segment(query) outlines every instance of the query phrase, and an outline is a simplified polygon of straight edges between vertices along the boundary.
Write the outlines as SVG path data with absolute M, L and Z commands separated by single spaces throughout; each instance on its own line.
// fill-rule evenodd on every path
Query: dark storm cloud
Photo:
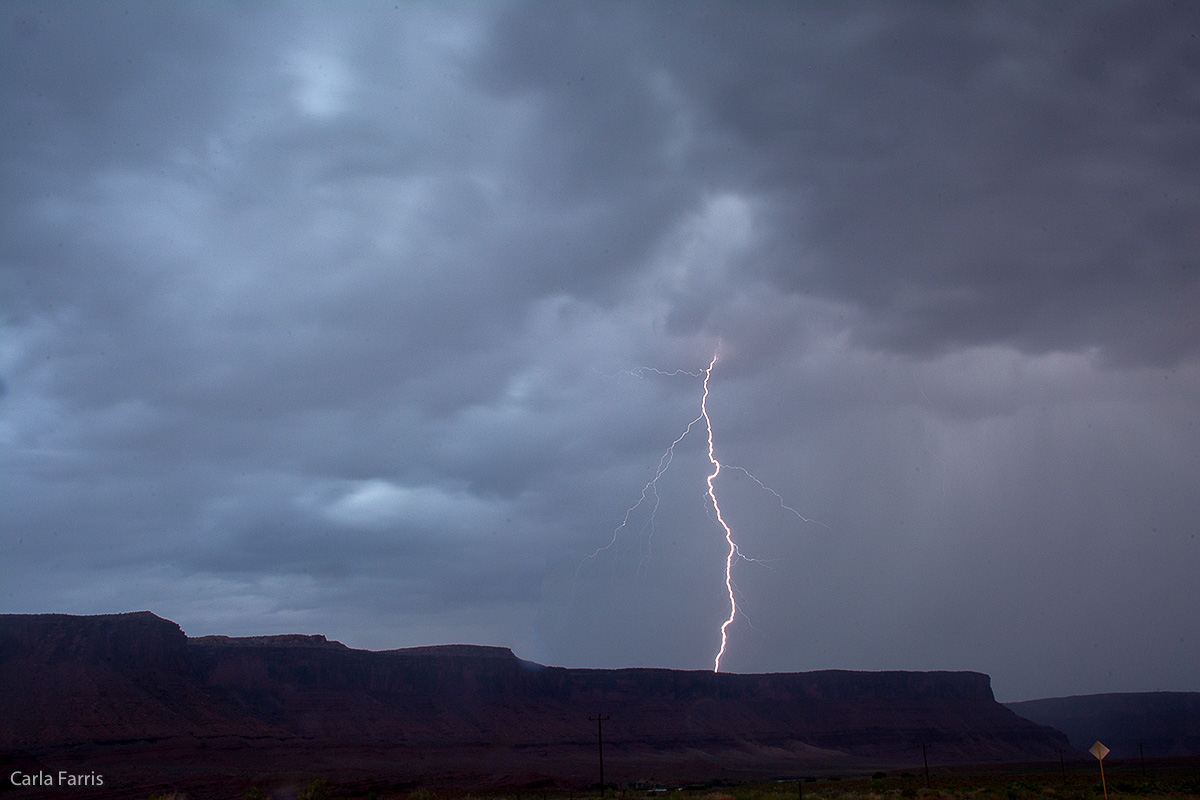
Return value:
M 740 179 L 776 200 L 767 252 L 769 275 L 786 289 L 833 296 L 861 304 L 873 317 L 864 337 L 889 347 L 921 351 L 957 343 L 1008 342 L 1030 351 L 1098 346 L 1117 358 L 1169 363 L 1194 351 L 1197 335 L 1188 310 L 1197 297 L 1196 228 L 1200 127 L 1196 87 L 1200 65 L 1195 16 L 1175 6 L 1001 7 L 993 3 L 839 9 L 769 4 L 747 15 L 691 15 L 662 39 L 685 66 L 676 73 L 694 105 L 712 125 L 713 149 L 723 146 Z
M 762 3 L 752 13 L 660 6 L 520 6 L 503 20 L 485 67 L 492 83 L 536 97 L 547 107 L 546 124 L 557 133 L 548 156 L 550 187 L 569 180 L 573 193 L 620 190 L 628 201 L 655 183 L 639 176 L 673 177 L 671 148 L 695 187 L 721 181 L 769 198 L 756 266 L 783 289 L 851 301 L 871 314 L 860 336 L 884 347 L 922 352 L 957 344 L 1007 343 L 1034 352 L 1095 346 L 1114 359 L 1170 363 L 1193 352 L 1197 341 L 1189 310 L 1199 295 L 1195 264 L 1200 153 L 1199 56 L 1193 16 L 1166 5 L 1006 9 L 988 4 L 828 7 Z
M 707 667 L 722 605 L 723 545 L 703 500 L 707 444 L 700 429 L 678 444 L 652 521 L 644 504 L 616 531 L 670 444 L 698 413 L 701 371 L 720 346 L 710 399 L 717 453 L 779 490 L 795 513 L 737 469 L 718 482 L 752 561 L 736 565 L 745 617 L 735 625 L 731 669 L 968 668 L 992 672 L 1005 699 L 1055 693 L 1185 686 L 1200 646 L 1189 623 L 1198 553 L 1197 308 L 1200 199 L 1200 14 L 1179 5 L 821 4 L 32 4 L 5 6 L 1 104 L 3 309 L 4 609 L 99 613 L 149 607 L 196 633 L 321 632 L 359 646 L 387 647 L 451 640 L 514 645 L 521 656 L 570 665 Z M 1112 661 L 1081 665 L 1099 642 Z

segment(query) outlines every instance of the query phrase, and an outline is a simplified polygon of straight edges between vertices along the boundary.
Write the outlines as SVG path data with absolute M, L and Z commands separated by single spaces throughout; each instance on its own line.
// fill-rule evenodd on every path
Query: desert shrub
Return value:
M 1036 794 L 1036 790 L 1031 786 L 1023 782 L 1017 781 L 1012 783 L 1006 788 L 1005 793 L 1008 800 L 1024 800 Z
M 1143 780 L 1139 782 L 1122 781 L 1115 783 L 1112 787 L 1112 791 L 1130 794 L 1155 794 L 1160 792 L 1160 788 L 1156 783 Z
M 329 800 L 329 791 L 327 783 L 325 779 L 316 779 L 306 784 L 299 794 L 299 800 Z
M 257 786 L 252 786 L 243 796 L 243 800 L 264 800 L 264 795 L 261 789 Z

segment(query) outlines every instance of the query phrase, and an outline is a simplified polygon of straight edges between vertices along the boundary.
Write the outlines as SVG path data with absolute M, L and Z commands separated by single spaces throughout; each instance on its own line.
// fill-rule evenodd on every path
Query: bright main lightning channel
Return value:
M 707 477 L 708 495 L 713 505 L 718 522 L 723 528 L 728 546 L 725 569 L 725 584 L 730 604 L 729 616 L 720 627 L 721 643 L 714 661 L 714 672 L 719 672 L 721 659 L 726 649 L 728 628 L 736 617 L 738 611 L 732 580 L 732 567 L 735 556 L 740 555 L 733 539 L 733 532 L 724 518 L 716 496 L 714 481 L 720 473 L 722 466 L 715 453 L 712 423 L 707 410 L 707 403 L 711 373 L 719 357 L 718 352 L 714 352 L 711 362 L 705 372 L 703 393 L 701 405 L 701 414 L 705 421 L 708 433 L 708 457 L 713 467 L 712 473 Z
M 729 602 L 729 614 L 720 627 L 720 645 L 714 659 L 714 672 L 719 672 L 722 658 L 726 653 L 729 629 L 739 614 L 732 574 L 733 565 L 736 559 L 754 560 L 744 555 L 737 546 L 732 529 L 725 518 L 717 497 L 715 483 L 723 468 L 742 472 L 761 488 L 774 496 L 782 508 L 806 523 L 813 523 L 829 528 L 823 523 L 807 518 L 785 503 L 781 495 L 744 468 L 736 465 L 724 464 L 717 458 L 712 421 L 707 408 L 712 372 L 719 359 L 719 345 L 703 374 L 681 370 L 667 372 L 651 367 L 643 367 L 626 373 L 642 378 L 648 372 L 663 376 L 686 375 L 703 379 L 703 391 L 699 416 L 692 420 L 678 437 L 674 439 L 661 456 L 655 474 L 645 485 L 637 502 L 627 510 L 621 522 L 613 532 L 612 540 L 589 556 L 586 561 L 615 546 L 621 532 L 628 526 L 632 513 L 649 500 L 651 535 L 660 500 L 658 483 L 673 461 L 675 447 L 703 420 L 708 434 L 708 459 L 713 469 L 706 479 L 708 497 L 712 504 L 716 518 L 724 533 L 728 548 L 725 561 L 725 587 Z

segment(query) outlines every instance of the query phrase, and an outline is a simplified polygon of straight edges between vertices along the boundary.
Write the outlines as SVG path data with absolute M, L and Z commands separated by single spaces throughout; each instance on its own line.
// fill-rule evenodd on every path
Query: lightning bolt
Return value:
M 614 529 L 611 541 L 588 556 L 580 565 L 615 546 L 620 534 L 629 524 L 631 515 L 652 497 L 649 524 L 652 537 L 660 498 L 657 484 L 674 460 L 674 448 L 703 420 L 707 433 L 708 448 L 707 455 L 713 471 L 706 478 L 708 500 L 712 505 L 718 523 L 724 532 L 728 550 L 726 554 L 724 583 L 729 601 L 729 614 L 720 627 L 720 646 L 714 660 L 714 672 L 720 672 L 721 660 L 727 649 L 729 628 L 741 613 L 737 603 L 738 592 L 734 584 L 732 574 L 735 560 L 759 561 L 742 553 L 735 541 L 733 531 L 725 518 L 717 497 L 715 483 L 723 468 L 741 472 L 778 500 L 780 507 L 806 523 L 814 523 L 832 530 L 828 525 L 804 516 L 785 502 L 782 496 L 743 467 L 723 463 L 717 458 L 712 420 L 707 407 L 712 373 L 720 357 L 720 344 L 702 373 L 679 369 L 668 372 L 651 367 L 641 367 L 616 373 L 644 378 L 647 372 L 662 376 L 685 375 L 698 378 L 703 377 L 703 390 L 699 415 L 689 423 L 681 434 L 673 440 L 663 453 L 653 476 L 643 487 L 639 500 L 627 509 L 621 523 Z M 649 552 L 642 562 L 649 558 Z
M 720 473 L 722 465 L 715 455 L 714 437 L 712 423 L 707 408 L 707 400 L 710 392 L 709 385 L 712 371 L 718 361 L 719 351 L 714 353 L 711 362 L 705 371 L 704 388 L 701 404 L 701 415 L 705 421 L 708 434 L 708 457 L 714 471 L 707 477 L 708 494 L 716 514 L 717 520 L 723 529 L 728 546 L 725 567 L 725 583 L 730 605 L 729 617 L 720 626 L 721 643 L 714 662 L 714 672 L 719 672 L 721 659 L 725 652 L 728 638 L 728 629 L 736 617 L 738 612 L 735 592 L 732 580 L 732 567 L 735 556 L 740 555 L 730 527 L 725 520 L 717 499 L 714 482 Z

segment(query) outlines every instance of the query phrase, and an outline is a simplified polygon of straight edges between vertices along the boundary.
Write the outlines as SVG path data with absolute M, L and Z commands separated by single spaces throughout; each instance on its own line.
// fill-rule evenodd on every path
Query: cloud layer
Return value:
M 724 666 L 737 672 L 818 669 L 976 669 L 990 673 L 1001 700 L 1094 691 L 1194 689 L 1200 643 L 1193 620 L 1200 552 L 1200 324 L 1200 13 L 1180 5 L 813 4 L 76 4 L 8 3 L 3 12 L 0 217 L 3 518 L 2 610 L 98 613 L 149 608 L 198 633 L 321 632 L 355 646 L 380 648 L 453 641 L 511 645 L 524 657 L 561 665 L 709 668 L 725 613 L 723 540 L 705 498 L 707 432 L 693 428 L 648 499 L 630 514 L 668 447 L 699 413 L 702 371 L 716 351 L 709 404 L 722 474 L 717 487 L 746 557 L 734 565 L 741 609 Z

